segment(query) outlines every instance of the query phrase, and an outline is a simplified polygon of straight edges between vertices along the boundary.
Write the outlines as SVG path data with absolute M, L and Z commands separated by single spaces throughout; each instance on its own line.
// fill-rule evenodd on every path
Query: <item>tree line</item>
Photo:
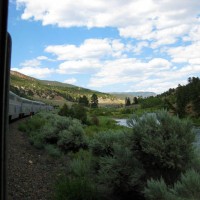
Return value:
M 183 117 L 187 115 L 187 112 L 193 112 L 193 116 L 194 115 L 198 117 L 200 116 L 200 79 L 197 77 L 188 78 L 188 83 L 184 86 L 183 86 L 179 84 L 176 91 L 176 96 L 177 112 L 180 117 Z M 188 111 L 186 110 L 189 109 Z
M 65 103 L 59 111 L 58 114 L 62 116 L 70 117 L 78 119 L 84 124 L 86 124 L 88 123 L 87 116 L 86 107 L 97 108 L 98 108 L 98 96 L 95 94 L 94 93 L 91 97 L 90 101 L 89 103 L 89 99 L 84 95 L 78 99 L 78 104 L 74 104 L 70 107 L 66 104 Z
M 130 97 L 126 97 L 125 100 L 125 106 L 129 106 L 134 104 L 138 104 L 138 98 L 137 97 L 133 97 L 133 100 L 131 104 L 131 100 Z

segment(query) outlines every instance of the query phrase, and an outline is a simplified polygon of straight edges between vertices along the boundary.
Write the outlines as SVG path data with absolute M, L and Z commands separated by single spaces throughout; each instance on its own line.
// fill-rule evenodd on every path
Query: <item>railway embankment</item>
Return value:
M 56 159 L 48 155 L 45 151 L 37 149 L 30 144 L 27 135 L 23 133 L 18 130 L 19 123 L 27 119 L 26 118 L 19 121 L 14 122 L 9 125 L 8 138 L 8 154 L 7 152 L 8 160 L 7 165 L 8 189 L 8 200 L 47 200 L 53 199 L 54 187 L 55 182 L 59 176 L 61 176 L 63 170 L 67 164 L 67 160 Z

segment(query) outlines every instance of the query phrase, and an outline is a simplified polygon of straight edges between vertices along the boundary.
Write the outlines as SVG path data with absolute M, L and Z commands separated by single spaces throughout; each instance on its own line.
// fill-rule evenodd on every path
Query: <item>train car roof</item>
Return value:
M 36 103 L 39 104 L 45 105 L 46 104 L 40 101 L 36 101 L 24 98 L 19 96 L 13 92 L 11 91 L 9 91 L 9 94 L 11 94 L 19 98 L 23 101 Z
M 20 98 L 21 98 L 21 97 L 11 91 L 9 91 L 9 94 L 11 94 Z

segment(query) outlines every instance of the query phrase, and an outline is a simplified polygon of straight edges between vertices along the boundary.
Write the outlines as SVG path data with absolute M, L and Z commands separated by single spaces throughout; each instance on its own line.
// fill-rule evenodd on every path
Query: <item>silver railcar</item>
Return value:
M 44 110 L 48 111 L 53 109 L 53 107 L 42 102 L 38 101 L 34 101 L 20 97 L 14 93 L 10 91 L 9 94 L 9 120 L 11 120 L 23 117 L 23 116 L 27 116 L 32 115 L 42 110 Z

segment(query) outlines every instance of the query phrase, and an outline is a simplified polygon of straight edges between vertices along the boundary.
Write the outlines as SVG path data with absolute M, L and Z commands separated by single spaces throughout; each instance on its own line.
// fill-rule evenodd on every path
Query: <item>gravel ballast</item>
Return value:
M 55 182 L 65 169 L 66 167 L 67 161 L 64 157 L 57 159 L 50 156 L 43 150 L 36 149 L 35 147 L 30 144 L 26 133 L 23 133 L 18 130 L 19 123 L 26 122 L 27 118 L 14 122 L 9 125 L 9 129 L 7 139 L 7 182 L 8 200 L 46 200 L 53 199 Z

